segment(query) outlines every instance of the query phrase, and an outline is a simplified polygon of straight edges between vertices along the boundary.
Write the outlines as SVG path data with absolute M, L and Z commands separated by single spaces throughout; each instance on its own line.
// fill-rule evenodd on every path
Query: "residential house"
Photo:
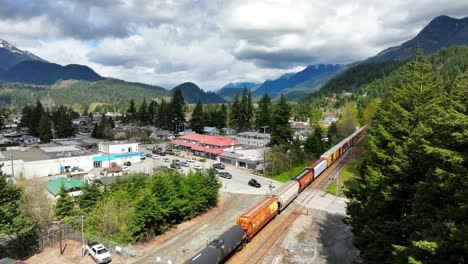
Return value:
M 220 135 L 219 130 L 215 127 L 204 127 L 203 132 L 205 135 L 218 136 Z

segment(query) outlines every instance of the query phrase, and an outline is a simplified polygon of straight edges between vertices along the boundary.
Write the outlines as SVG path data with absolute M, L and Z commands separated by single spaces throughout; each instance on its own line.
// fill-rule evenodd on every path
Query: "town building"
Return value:
M 249 169 L 257 171 L 263 170 L 263 166 L 264 160 L 265 149 L 241 149 L 243 150 L 227 151 L 223 153 L 218 156 L 218 161 L 222 163 L 232 165 L 237 167 Z
M 225 137 L 217 136 L 204 135 L 193 133 L 177 137 L 177 138 L 171 141 L 173 148 L 191 152 L 192 154 L 212 159 L 216 159 L 218 155 L 225 152 L 225 150 L 231 150 L 239 147 L 241 144 L 239 141 Z
M 215 127 L 204 127 L 203 132 L 205 135 L 218 136 L 220 135 L 219 130 Z
M 267 133 L 251 132 L 244 132 L 237 134 L 237 140 L 241 143 L 245 145 L 264 147 L 268 144 L 269 144 L 271 139 L 271 135 Z
M 62 186 L 64 187 L 68 194 L 68 195 L 73 196 L 78 196 L 82 194 L 82 193 L 81 189 L 84 187 L 84 183 L 79 180 L 75 178 L 58 178 L 53 180 L 49 180 L 47 183 L 47 188 L 50 194 L 52 194 L 56 198 L 59 194 L 61 190 Z
M 95 168 L 104 167 L 110 167 L 113 163 L 120 165 L 127 161 L 134 163 L 141 162 L 138 143 L 130 143 L 102 142 L 98 143 L 98 150 L 88 149 L 82 147 L 79 145 L 90 144 L 77 139 L 58 141 L 59 143 L 42 144 L 35 147 L 22 147 L 16 146 L 12 147 L 8 147 L 0 152 L 0 158 L 1 170 L 3 174 L 15 178 L 21 177 L 28 178 L 33 178 L 64 174 L 72 176 L 79 174 L 83 174 Z

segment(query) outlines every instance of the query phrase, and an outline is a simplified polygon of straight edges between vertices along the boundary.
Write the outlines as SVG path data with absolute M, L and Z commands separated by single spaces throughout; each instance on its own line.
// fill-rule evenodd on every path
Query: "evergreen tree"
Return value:
M 23 107 L 22 111 L 22 115 L 21 117 L 19 126 L 22 127 L 28 127 L 31 132 L 31 127 L 33 126 L 32 117 L 34 109 L 31 106 L 27 105 Z
M 99 132 L 99 127 L 97 123 L 95 123 L 94 126 L 93 130 L 91 134 L 91 137 L 96 138 L 100 138 L 102 137 L 102 133 Z
M 251 127 L 251 122 L 253 114 L 253 108 L 250 90 L 244 87 L 243 91 L 242 98 L 239 105 L 239 111 L 238 126 L 241 131 L 249 130 Z
M 28 246 L 32 244 L 31 236 L 34 230 L 34 224 L 30 216 L 25 213 L 21 210 L 22 193 L 20 188 L 16 187 L 12 182 L 7 181 L 6 177 L 0 172 L 0 233 L 2 237 L 2 246 L 9 244 L 18 249 L 18 252 L 10 252 L 10 254 L 18 254 L 18 256 L 23 257 L 28 254 Z
M 271 130 L 271 140 L 270 145 L 289 145 L 292 141 L 292 131 L 289 124 L 290 112 L 290 107 L 286 100 L 286 97 L 283 95 L 281 95 L 280 100 L 276 104 L 273 112 Z
M 126 118 L 128 122 L 133 123 L 137 118 L 137 111 L 135 105 L 135 103 L 133 99 L 132 100 L 131 98 L 129 107 L 127 111 L 127 118 Z
M 138 111 L 137 115 L 137 119 L 140 123 L 140 124 L 144 125 L 148 124 L 148 117 L 147 104 L 145 99 L 144 99 Z
M 192 130 L 197 133 L 202 134 L 203 134 L 204 124 L 204 116 L 203 107 L 200 101 L 198 101 L 193 111 L 191 120 L 190 121 Z
M 176 134 L 177 133 L 184 130 L 184 125 L 186 121 L 185 116 L 184 110 L 185 106 L 185 101 L 181 90 L 176 90 L 173 95 L 170 105 L 172 112 L 171 120 L 172 126 L 172 132 L 173 130 Z
M 113 119 L 112 116 L 109 116 L 107 122 L 109 125 L 111 129 L 114 129 L 115 128 L 115 124 Z
M 256 129 L 262 131 L 263 133 L 263 127 L 270 127 L 271 123 L 271 112 L 272 108 L 271 104 L 271 100 L 267 93 L 265 93 L 258 102 L 258 106 L 255 117 L 255 125 Z
M 238 129 L 238 130 L 242 128 L 242 125 L 241 104 L 240 104 L 238 95 L 236 95 L 232 104 L 231 107 L 230 123 L 233 128 Z
M 157 118 L 157 126 L 165 130 L 169 130 L 170 128 L 171 122 L 170 124 L 171 119 L 170 114 L 170 106 L 163 98 L 160 103 Z
M 467 181 L 468 169 L 466 163 L 468 144 L 466 137 L 460 137 L 468 124 L 466 113 L 456 108 L 464 99 L 458 97 L 450 98 L 451 91 L 460 89 L 466 91 L 466 87 L 454 85 L 457 89 L 445 91 L 435 77 L 430 64 L 418 49 L 416 59 L 403 67 L 377 113 L 369 130 L 368 145 L 369 153 L 362 166 L 362 179 L 347 192 L 350 199 L 347 222 L 353 227 L 354 243 L 367 263 L 463 263 L 466 259 L 466 245 L 468 230 L 465 219 L 468 198 Z
M 325 148 L 321 139 L 321 131 L 319 127 L 317 126 L 314 131 L 314 133 L 311 133 L 306 140 L 304 144 L 304 151 L 309 154 L 313 155 L 315 158 L 319 158 L 321 154 L 325 153 Z
M 147 116 L 147 120 L 149 125 L 154 125 L 155 123 L 156 113 L 157 107 L 157 103 L 153 100 L 152 99 L 148 107 Z
M 36 102 L 36 107 L 34 107 L 31 113 L 31 121 L 30 130 L 31 134 L 35 136 L 39 136 L 38 128 L 39 124 L 44 112 L 45 112 L 41 102 L 39 101 Z
M 60 190 L 59 197 L 57 200 L 54 210 L 54 213 L 57 219 L 60 220 L 67 222 L 71 221 L 75 211 L 74 208 L 74 202 L 73 198 L 69 196 L 64 186 L 62 186 Z
M 42 113 L 37 129 L 38 136 L 39 136 L 42 142 L 50 142 L 50 141 L 52 138 L 52 130 L 51 132 L 52 127 L 51 125 L 49 113 L 47 112 L 42 112 Z

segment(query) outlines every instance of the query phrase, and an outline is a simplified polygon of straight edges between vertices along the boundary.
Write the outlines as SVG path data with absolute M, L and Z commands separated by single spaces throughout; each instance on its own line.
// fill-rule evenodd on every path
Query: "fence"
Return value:
M 81 243 L 82 241 L 82 237 L 81 232 L 76 230 L 70 225 L 66 225 L 58 226 L 56 225 L 51 227 L 46 231 L 39 234 L 38 241 L 38 249 L 42 250 L 51 245 L 58 243 L 60 239 L 64 240 L 68 239 L 70 240 L 74 240 Z M 93 242 L 97 242 L 103 244 L 109 251 L 113 255 L 117 255 L 125 259 L 132 257 L 132 258 L 136 257 L 136 250 L 125 247 L 119 244 L 107 239 L 96 236 L 85 234 L 84 237 L 84 243 Z

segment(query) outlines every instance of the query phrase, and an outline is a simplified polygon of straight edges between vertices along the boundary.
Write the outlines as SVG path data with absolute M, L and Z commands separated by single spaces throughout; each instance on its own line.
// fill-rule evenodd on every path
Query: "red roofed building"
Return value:
M 195 155 L 215 159 L 219 154 L 224 153 L 224 149 L 228 149 L 242 144 L 237 140 L 219 136 L 202 135 L 200 134 L 193 133 L 178 137 L 174 140 L 171 141 L 174 148 L 177 148 L 190 151 Z

